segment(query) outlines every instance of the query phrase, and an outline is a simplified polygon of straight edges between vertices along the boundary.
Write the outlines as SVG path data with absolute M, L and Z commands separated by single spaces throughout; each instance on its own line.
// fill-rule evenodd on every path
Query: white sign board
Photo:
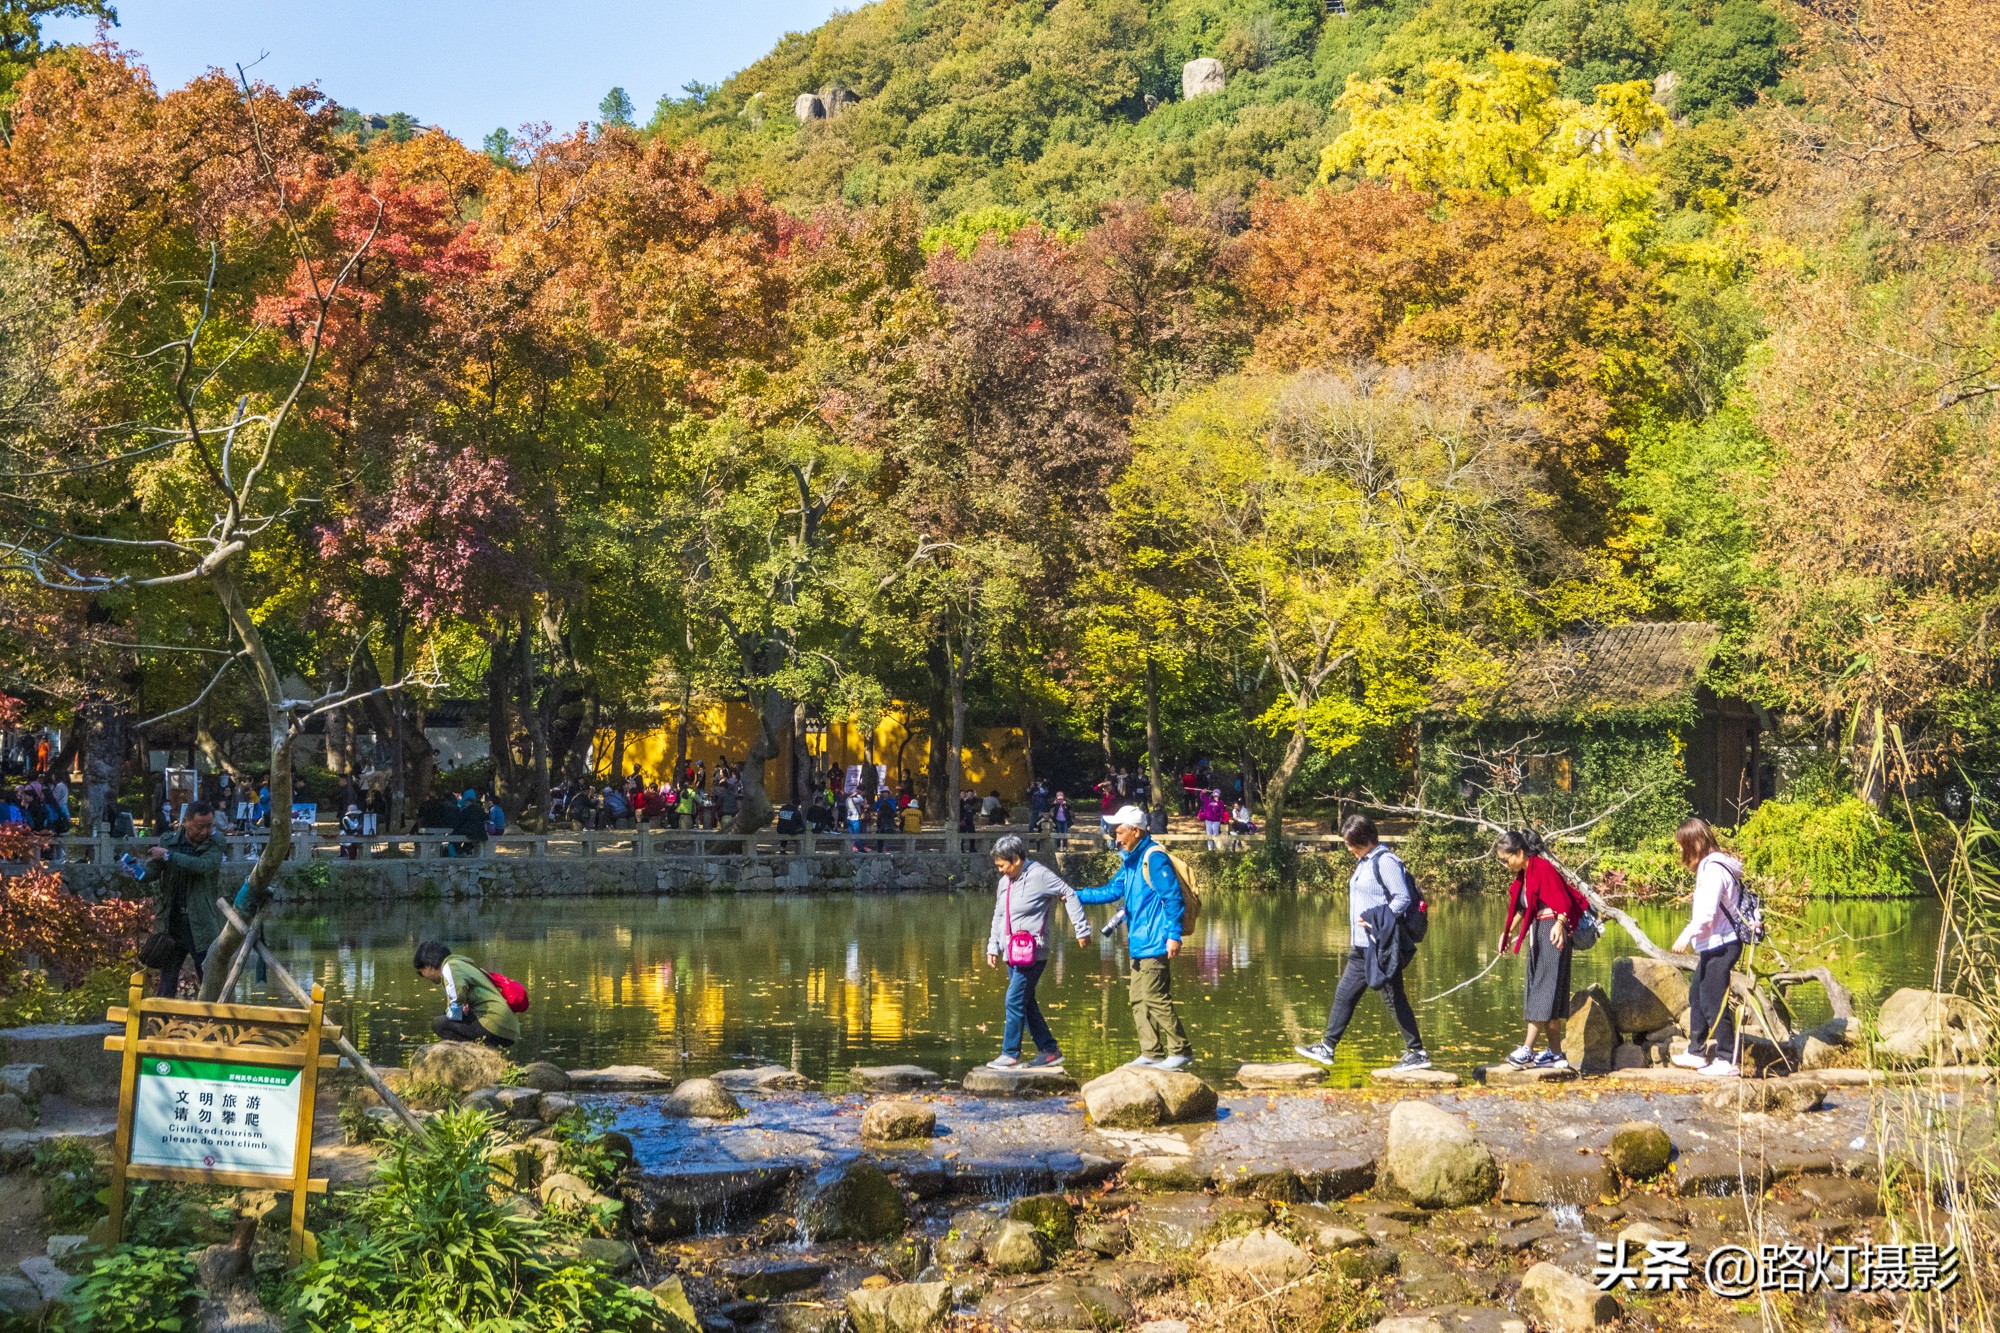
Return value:
M 131 1164 L 290 1176 L 295 1172 L 301 1069 L 142 1055 L 139 1063 L 131 1142 Z

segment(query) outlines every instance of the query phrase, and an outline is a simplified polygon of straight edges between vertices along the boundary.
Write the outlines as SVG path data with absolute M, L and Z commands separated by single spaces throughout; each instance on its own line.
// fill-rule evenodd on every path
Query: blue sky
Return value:
M 139 53 L 162 89 L 179 85 L 211 66 L 230 67 L 265 57 L 253 75 L 284 89 L 314 81 L 335 101 L 370 112 L 408 111 L 424 124 L 438 124 L 473 144 L 495 128 L 545 120 L 562 129 L 595 117 L 598 100 L 614 85 L 626 87 L 644 121 L 659 96 L 694 80 L 712 84 L 761 56 L 784 32 L 815 27 L 837 8 L 833 0 L 668 0 L 652 3 L 635 0 L 399 0 L 319 0 L 113 0 L 121 18 L 113 40 Z M 56 20 L 44 28 L 54 41 L 89 41 L 92 23 Z

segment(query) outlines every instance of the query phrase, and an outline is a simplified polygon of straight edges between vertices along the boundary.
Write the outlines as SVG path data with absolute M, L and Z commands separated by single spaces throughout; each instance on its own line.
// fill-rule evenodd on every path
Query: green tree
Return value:
M 118 21 L 116 10 L 105 0 L 0 0 L 0 93 L 12 87 L 19 78 L 45 51 L 41 29 L 43 22 L 52 17 L 94 17 L 113 27 Z
M 598 106 L 601 126 L 608 128 L 614 127 L 628 129 L 632 128 L 635 108 L 632 100 L 623 87 L 613 86 L 601 100 Z

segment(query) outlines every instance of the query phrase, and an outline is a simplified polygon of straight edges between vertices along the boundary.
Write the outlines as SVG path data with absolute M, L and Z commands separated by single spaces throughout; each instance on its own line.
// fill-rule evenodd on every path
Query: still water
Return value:
M 412 973 L 414 943 L 435 936 L 525 983 L 533 997 L 518 1058 L 547 1058 L 569 1067 L 643 1063 L 681 1076 L 774 1061 L 825 1081 L 858 1064 L 916 1063 L 953 1077 L 999 1053 L 1005 971 L 983 963 L 990 895 L 941 892 L 868 895 L 735 895 L 358 906 L 314 917 L 306 907 L 287 912 L 272 940 L 289 967 L 324 984 L 330 1011 L 374 1061 L 398 1065 L 443 1007 L 442 992 Z M 1241 1061 L 1278 1059 L 1319 1033 L 1349 941 L 1344 895 L 1211 894 L 1174 977 L 1201 1073 L 1226 1078 Z M 1462 1069 L 1501 1057 L 1518 1039 L 1523 960 L 1511 955 L 1472 986 L 1432 999 L 1493 962 L 1505 903 L 1495 894 L 1434 899 L 1431 930 L 1406 978 L 1431 1055 L 1442 1066 Z M 1061 938 L 1040 987 L 1041 1003 L 1076 1075 L 1090 1077 L 1136 1054 L 1125 991 L 1123 937 L 1082 947 Z M 1941 921 L 1939 904 L 1929 901 L 1816 903 L 1807 926 L 1839 938 L 1860 963 L 1862 989 L 1877 997 L 1900 985 L 1930 985 Z M 1402 1045 L 1379 999 L 1366 996 L 1341 1050 L 1336 1082 L 1358 1083 L 1364 1070 L 1392 1062 Z M 1623 934 L 1613 926 L 1596 949 L 1576 957 L 1574 985 L 1606 981 Z M 1669 944 L 1685 918 L 1678 909 L 1660 906 L 1636 914 L 1655 939 Z M 1091 909 L 1100 926 L 1112 909 Z

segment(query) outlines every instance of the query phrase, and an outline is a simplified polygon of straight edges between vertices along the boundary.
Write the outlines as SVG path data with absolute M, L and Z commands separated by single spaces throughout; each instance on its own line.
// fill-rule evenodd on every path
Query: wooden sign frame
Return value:
M 199 1184 L 288 1190 L 292 1195 L 289 1250 L 293 1261 L 317 1257 L 317 1240 L 305 1227 L 307 1196 L 326 1192 L 328 1181 L 311 1177 L 313 1123 L 319 1070 L 336 1068 L 340 1057 L 322 1053 L 322 1045 L 339 1040 L 340 1028 L 324 1023 L 324 990 L 315 983 L 306 1009 L 207 1003 L 148 996 L 146 973 L 132 974 L 127 1006 L 110 1008 L 106 1020 L 124 1025 L 124 1033 L 105 1037 L 105 1049 L 121 1053 L 120 1098 L 110 1182 L 110 1218 L 116 1242 L 124 1240 L 128 1180 L 163 1180 Z M 131 1163 L 140 1059 L 154 1056 L 268 1066 L 301 1071 L 293 1170 L 285 1175 Z

